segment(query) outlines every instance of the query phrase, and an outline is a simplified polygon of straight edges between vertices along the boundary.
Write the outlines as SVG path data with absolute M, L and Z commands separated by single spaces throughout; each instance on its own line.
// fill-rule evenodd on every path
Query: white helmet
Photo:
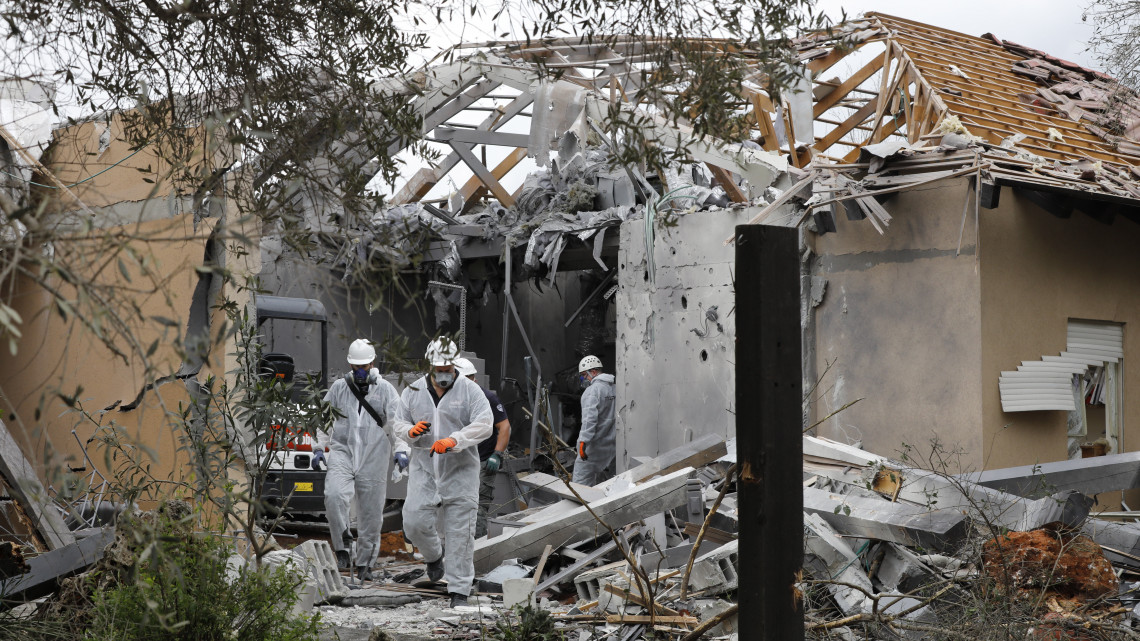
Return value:
M 371 342 L 365 339 L 358 339 L 352 342 L 348 350 L 347 359 L 348 363 L 352 365 L 366 365 L 375 361 L 376 357 L 376 352 Z
M 471 361 L 464 357 L 460 357 L 453 362 L 459 375 L 466 377 L 477 374 L 477 370 Z
M 453 365 L 459 357 L 459 353 L 458 346 L 450 339 L 446 337 L 440 337 L 430 342 L 426 351 L 426 357 L 430 364 L 434 367 Z
M 581 373 L 586 372 L 592 369 L 602 369 L 602 361 L 597 357 L 593 355 L 586 355 L 580 362 L 578 372 Z

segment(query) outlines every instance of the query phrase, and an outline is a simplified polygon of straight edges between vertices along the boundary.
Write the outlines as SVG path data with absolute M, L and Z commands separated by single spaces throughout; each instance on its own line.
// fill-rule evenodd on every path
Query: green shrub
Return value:
M 534 608 L 529 605 L 521 608 L 517 606 L 503 616 L 496 624 L 495 628 L 488 631 L 486 638 L 490 641 L 559 641 L 565 638 L 564 634 L 560 631 L 556 630 L 555 623 L 549 612 L 541 608 Z
M 138 560 L 127 577 L 123 577 L 115 586 L 92 594 L 93 610 L 83 638 L 93 641 L 213 641 L 307 641 L 316 639 L 319 615 L 295 616 L 292 610 L 300 580 L 286 566 L 268 570 L 243 565 L 235 577 L 227 577 L 227 560 L 233 549 L 224 539 L 208 534 L 172 533 L 165 528 L 138 551 Z

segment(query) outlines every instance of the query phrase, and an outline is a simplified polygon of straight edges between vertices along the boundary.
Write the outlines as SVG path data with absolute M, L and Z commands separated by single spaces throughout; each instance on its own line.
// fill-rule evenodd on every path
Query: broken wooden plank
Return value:
M 541 578 L 542 573 L 553 549 L 553 547 L 548 544 L 545 548 L 535 569 L 533 576 L 534 583 L 536 586 Z
M 475 545 L 474 558 L 476 570 L 480 572 L 489 571 L 508 558 L 531 558 L 539 555 L 547 544 L 556 548 L 585 536 L 604 534 L 606 530 L 583 505 L 564 515 L 520 528 L 491 539 L 478 540 Z M 686 468 L 663 477 L 655 479 L 592 503 L 587 507 L 613 529 L 684 504 L 687 499 L 686 481 L 693 469 Z
M 705 532 L 704 539 L 714 544 L 721 545 L 737 540 L 737 536 L 731 533 L 716 528 L 708 527 Z M 695 539 L 699 534 L 702 524 L 688 522 L 684 524 L 683 533 L 691 539 Z
M 60 549 L 75 542 L 75 538 L 66 526 L 60 514 L 51 503 L 34 469 L 2 421 L 0 421 L 0 473 L 12 490 L 16 500 L 22 505 L 26 513 L 32 520 L 37 533 L 41 536 L 49 549 Z
M 556 494 L 559 498 L 581 503 L 574 493 L 577 492 L 580 497 L 588 503 L 604 498 L 605 492 L 594 487 L 573 483 L 569 483 L 573 488 L 574 492 L 567 488 L 566 482 L 555 476 L 539 472 L 532 472 L 518 478 L 519 483 L 526 486 L 544 490 Z
M 98 528 L 90 535 L 63 547 L 39 555 L 28 560 L 29 572 L 5 582 L 0 587 L 0 608 L 9 607 L 48 595 L 58 589 L 60 580 L 81 573 L 101 558 L 106 547 L 114 540 L 115 532 L 113 527 Z
M 740 189 L 733 178 L 731 172 L 727 170 L 712 164 L 706 163 L 706 167 L 710 170 L 717 182 L 724 190 L 731 201 L 735 203 L 740 203 L 747 202 L 748 199 Z
M 934 510 L 909 504 L 893 503 L 885 499 L 832 493 L 805 486 L 803 490 L 805 512 L 817 514 L 840 534 L 851 536 L 889 541 L 912 547 L 920 547 L 937 550 L 945 550 L 957 544 L 965 537 L 967 530 L 967 517 L 957 510 Z

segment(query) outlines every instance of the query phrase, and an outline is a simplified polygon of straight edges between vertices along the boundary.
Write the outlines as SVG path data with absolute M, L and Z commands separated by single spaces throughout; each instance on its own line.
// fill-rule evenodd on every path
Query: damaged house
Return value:
M 409 361 L 438 332 L 454 333 L 482 363 L 483 384 L 498 389 L 510 411 L 514 455 L 497 487 L 498 530 L 475 546 L 478 571 L 491 572 L 513 558 L 537 560 L 530 593 L 552 589 L 596 605 L 621 591 L 617 624 L 631 602 L 691 627 L 688 616 L 629 598 L 630 579 L 610 566 L 618 540 L 596 545 L 596 525 L 582 503 L 597 509 L 669 569 L 698 561 L 697 590 L 719 595 L 736 589 L 736 497 L 729 493 L 734 453 L 737 345 L 736 299 L 739 290 L 733 243 L 737 225 L 756 224 L 799 229 L 804 455 L 807 553 L 829 573 L 872 591 L 902 589 L 851 567 L 869 549 L 897 567 L 920 562 L 954 575 L 962 564 L 949 559 L 980 496 L 1010 509 L 998 526 L 1028 530 L 1057 521 L 1076 526 L 1094 508 L 1082 494 L 1098 495 L 1099 508 L 1126 507 L 1139 482 L 1123 468 L 1135 462 L 1114 457 L 1111 480 L 1088 481 L 1090 464 L 1065 460 L 1128 453 L 1140 427 L 1140 408 L 1125 400 L 1140 357 L 1128 335 L 1140 317 L 1135 275 L 1140 273 L 1140 157 L 1134 101 L 1106 76 L 990 35 L 976 37 L 873 12 L 831 30 L 797 39 L 799 90 L 772 96 L 750 52 L 707 47 L 747 69 L 736 113 L 750 133 L 742 144 L 716 141 L 633 102 L 640 75 L 653 71 L 637 40 L 592 43 L 581 40 L 476 44 L 456 49 L 454 59 L 388 85 L 413 107 L 434 157 L 423 161 L 397 141 L 378 149 L 345 134 L 342 163 L 366 173 L 376 154 L 404 155 L 409 164 L 402 183 L 389 186 L 388 206 L 351 230 L 338 230 L 335 204 L 311 202 L 306 227 L 324 239 L 336 228 L 340 239 L 303 256 L 282 242 L 281 229 L 248 230 L 257 247 L 237 253 L 210 233 L 228 212 L 200 210 L 160 185 L 135 188 L 121 173 L 147 167 L 144 150 L 117 148 L 113 120 L 61 129 L 42 169 L 75 188 L 59 198 L 61 210 L 89 214 L 94 224 L 116 226 L 159 261 L 176 295 L 145 299 L 137 319 L 168 319 L 146 329 L 169 376 L 149 382 L 98 348 L 43 358 L 49 335 L 97 331 L 47 307 L 44 292 L 18 292 L 26 340 L 40 343 L 0 366 L 0 387 L 9 395 L 6 420 L 29 453 L 46 437 L 80 462 L 85 449 L 67 400 L 81 395 L 153 441 L 160 468 L 176 470 L 176 445 L 150 429 L 210 374 L 232 370 L 230 339 L 211 335 L 221 324 L 209 264 L 256 276 L 260 294 L 231 293 L 253 308 L 266 295 L 313 300 L 328 312 L 327 336 L 313 327 L 264 327 L 275 352 L 330 356 L 333 374 L 353 338 L 406 338 Z M 520 477 L 551 442 L 574 443 L 577 430 L 574 366 L 584 354 L 598 354 L 617 377 L 618 480 L 569 492 L 541 472 Z M 683 153 L 657 166 L 610 162 L 627 139 L 600 126 L 614 112 L 637 115 L 646 142 Z M 904 467 L 895 454 L 937 440 L 953 451 L 944 472 L 981 472 L 966 489 Z M 1067 484 L 1062 494 L 1021 504 L 1027 472 L 1003 469 L 1041 464 Z M 1089 525 L 1085 533 L 1116 545 L 1118 562 L 1140 553 L 1140 531 Z M 362 298 L 357 278 L 395 265 L 397 284 L 381 300 Z M 832 596 L 845 615 L 873 609 L 869 599 L 836 589 Z M 513 515 L 534 487 L 555 494 L 553 505 Z M 703 548 L 699 520 L 715 518 L 713 547 Z M 937 511 L 923 508 L 923 494 L 954 495 Z M 134 268 L 111 267 L 105 276 L 126 287 Z M 57 395 L 40 396 L 39 389 L 63 373 Z M 838 536 L 877 541 L 856 549 Z M 690 520 L 681 526 L 673 515 L 687 507 Z M 320 166 L 328 159 L 301 157 L 295 161 Z M 916 547 L 937 550 L 915 562 Z M 393 360 L 393 375 L 411 373 Z

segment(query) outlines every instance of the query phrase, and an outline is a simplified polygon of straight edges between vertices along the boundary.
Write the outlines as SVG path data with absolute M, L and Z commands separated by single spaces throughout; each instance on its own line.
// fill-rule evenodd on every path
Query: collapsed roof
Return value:
M 462 258 L 501 255 L 503 242 L 527 247 L 525 265 L 532 272 L 556 271 L 562 250 L 575 246 L 594 261 L 569 263 L 575 269 L 603 262 L 605 229 L 660 207 L 685 210 L 730 206 L 757 207 L 753 222 L 798 225 L 816 213 L 817 230 L 829 231 L 824 213 L 838 205 L 884 232 L 891 218 L 873 196 L 958 176 L 972 176 L 981 187 L 981 206 L 994 206 L 1002 183 L 1027 188 L 1048 211 L 1065 216 L 1074 206 L 1068 198 L 1049 198 L 1048 192 L 1079 193 L 1102 204 L 1094 216 L 1140 216 L 1140 144 L 1133 138 L 1140 120 L 1133 96 L 1105 75 L 989 35 L 976 37 L 879 13 L 870 13 L 828 31 L 805 35 L 793 42 L 804 65 L 794 89 L 776 97 L 765 89 L 765 77 L 755 56 L 724 41 L 699 41 L 716 55 L 734 57 L 745 67 L 736 114 L 750 129 L 743 144 L 698 137 L 687 123 L 667 123 L 636 91 L 655 63 L 644 42 L 635 38 L 599 43 L 580 39 L 470 44 L 454 50 L 467 56 L 391 83 L 391 90 L 413 95 L 425 139 L 439 148 L 442 157 L 419 169 L 393 191 L 390 209 L 373 218 L 376 227 L 416 218 L 441 238 L 428 250 L 428 260 L 445 260 L 452 274 Z M 642 115 L 647 139 L 665 148 L 685 148 L 690 161 L 660 173 L 609 165 L 606 152 L 621 143 L 598 128 L 613 108 Z M 383 234 L 366 231 L 381 250 Z M 836 71 L 843 63 L 858 69 L 845 75 Z M 355 255 L 363 259 L 368 247 L 364 242 Z M 789 202 L 799 213 L 786 216 Z

